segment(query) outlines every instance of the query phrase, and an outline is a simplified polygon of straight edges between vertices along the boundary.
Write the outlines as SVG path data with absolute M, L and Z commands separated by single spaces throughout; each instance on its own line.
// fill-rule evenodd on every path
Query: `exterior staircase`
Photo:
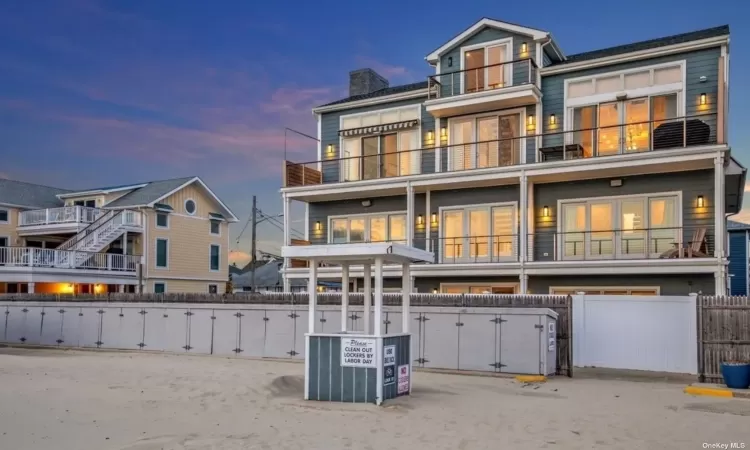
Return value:
M 126 210 L 111 210 L 103 214 L 88 226 L 56 248 L 59 250 L 65 250 L 72 253 L 63 252 L 68 255 L 75 255 L 75 261 L 60 261 L 65 265 L 71 267 L 78 267 L 87 266 L 87 261 L 95 257 L 90 253 L 98 253 L 121 236 L 127 231 L 142 228 L 142 215 L 140 211 Z M 65 258 L 74 258 L 70 256 Z

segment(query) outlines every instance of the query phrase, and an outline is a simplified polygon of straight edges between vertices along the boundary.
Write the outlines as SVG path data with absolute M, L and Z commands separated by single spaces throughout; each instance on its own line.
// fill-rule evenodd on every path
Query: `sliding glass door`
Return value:
M 510 61 L 510 48 L 507 43 L 503 43 L 469 50 L 463 53 L 463 66 L 464 70 L 463 81 L 463 93 L 471 93 L 491 89 L 496 89 L 512 85 L 512 73 Z
M 518 164 L 520 160 L 520 144 L 521 118 L 520 114 L 508 114 L 487 116 L 469 119 L 454 120 L 450 122 L 451 139 L 450 152 L 451 156 L 449 170 L 461 170 L 492 167 L 500 167 Z
M 395 133 L 358 138 L 344 139 L 343 144 L 343 153 L 344 157 L 342 171 L 344 181 L 364 180 L 417 174 L 420 170 L 420 159 L 417 151 L 419 143 L 417 130 L 410 130 Z
M 515 260 L 517 254 L 516 243 L 516 205 L 499 205 L 497 206 L 480 206 L 467 208 L 447 210 L 443 212 L 443 218 L 442 255 L 441 260 L 445 263 L 472 262 L 497 262 Z

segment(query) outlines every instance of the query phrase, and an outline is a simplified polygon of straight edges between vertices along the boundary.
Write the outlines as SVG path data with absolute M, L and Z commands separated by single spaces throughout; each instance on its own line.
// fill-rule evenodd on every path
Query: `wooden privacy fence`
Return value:
M 748 297 L 730 296 L 698 296 L 697 306 L 698 348 L 698 368 L 700 381 L 722 382 L 721 367 L 722 362 L 732 360 L 750 361 L 750 304 Z
M 557 374 L 572 376 L 572 300 L 570 296 L 532 295 L 460 294 L 443 294 L 413 293 L 409 299 L 412 306 L 479 308 L 507 307 L 548 308 L 559 314 L 556 330 L 557 344 Z M 153 303 L 208 304 L 308 305 L 308 293 L 271 292 L 264 293 L 210 294 L 201 293 L 189 294 L 166 293 L 162 294 L 145 293 L 140 294 L 115 293 L 100 295 L 80 294 L 76 295 L 24 294 L 0 295 L 0 301 L 11 302 L 74 302 Z M 341 293 L 318 293 L 317 298 L 318 305 L 341 305 Z M 385 306 L 401 306 L 402 296 L 398 293 L 383 293 L 383 302 Z M 359 306 L 364 305 L 364 295 L 360 293 L 350 293 L 349 304 Z

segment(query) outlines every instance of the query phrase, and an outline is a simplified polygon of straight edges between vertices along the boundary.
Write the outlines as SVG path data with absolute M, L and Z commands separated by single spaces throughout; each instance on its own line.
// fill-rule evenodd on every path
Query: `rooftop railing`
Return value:
M 101 209 L 81 206 L 64 206 L 66 207 L 51 208 L 36 210 L 23 211 L 19 213 L 19 227 L 59 224 L 86 224 L 91 223 L 97 219 L 103 212 Z

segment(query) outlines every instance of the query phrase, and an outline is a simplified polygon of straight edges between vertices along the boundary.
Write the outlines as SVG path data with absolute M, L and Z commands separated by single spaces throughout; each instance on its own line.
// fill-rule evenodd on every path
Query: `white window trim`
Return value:
M 686 69 L 686 60 L 677 60 L 671 62 L 609 72 L 603 72 L 597 74 L 565 79 L 564 84 L 564 110 L 565 117 L 563 122 L 565 131 L 571 131 L 573 123 L 571 109 L 575 107 L 588 106 L 595 104 L 617 101 L 617 95 L 626 94 L 631 98 L 644 97 L 678 92 L 678 113 L 680 117 L 685 115 L 687 78 Z M 569 84 L 589 80 L 595 83 L 595 79 L 619 76 L 623 81 L 626 74 L 649 71 L 652 82 L 654 70 L 670 67 L 680 66 L 682 74 L 682 82 L 648 87 L 603 94 L 594 94 L 590 96 L 580 97 L 573 99 L 568 99 Z
M 209 220 L 209 234 L 210 236 L 219 237 L 221 236 L 221 221 Z M 211 229 L 213 223 L 217 223 L 218 225 L 218 233 L 213 233 Z
M 459 70 L 462 71 L 465 69 L 464 53 L 468 51 L 484 48 L 485 50 L 484 54 L 485 56 L 484 66 L 487 67 L 487 59 L 488 53 L 485 48 L 491 47 L 505 45 L 507 50 L 506 54 L 510 57 L 509 61 L 514 61 L 514 53 L 513 38 L 510 37 L 491 41 L 460 47 L 459 52 L 459 57 L 460 61 Z M 505 67 L 505 76 L 509 75 L 510 80 L 510 84 L 503 87 L 509 87 L 514 85 L 513 74 L 513 64 L 507 64 Z M 464 77 L 463 74 L 460 78 L 460 90 L 461 94 L 465 94 L 464 87 Z
M 212 272 L 220 272 L 222 264 L 221 263 L 221 245 L 217 244 L 209 244 L 209 271 Z M 211 266 L 211 251 L 213 247 L 217 247 L 218 249 L 218 268 L 216 269 L 212 269 Z
M 169 238 L 155 237 L 154 261 L 154 268 L 160 270 L 168 270 L 169 268 L 170 245 Z M 166 266 L 158 266 L 158 240 L 166 241 Z
M 527 122 L 527 108 L 524 107 L 509 109 L 499 110 L 449 118 L 447 121 L 447 131 L 448 139 L 447 156 L 448 160 L 447 162 L 448 172 L 454 171 L 453 167 L 453 159 L 451 153 L 454 145 L 459 145 L 454 143 L 453 138 L 452 127 L 453 123 L 471 120 L 473 123 L 473 142 L 477 141 L 477 119 L 489 117 L 496 117 L 516 114 L 520 114 L 519 134 L 518 139 L 520 143 L 519 150 L 519 164 L 526 164 L 526 139 L 522 139 L 526 136 Z M 476 148 L 475 144 L 473 147 Z
M 474 286 L 487 286 L 491 288 L 496 287 L 504 287 L 502 288 L 511 287 L 514 289 L 514 294 L 518 294 L 520 289 L 520 283 L 512 282 L 487 282 L 487 283 L 479 281 L 469 281 L 465 282 L 439 283 L 439 293 L 443 293 L 443 287 L 450 287 L 465 286 L 469 287 Z M 476 295 L 482 295 L 480 294 L 473 294 Z
M 156 285 L 158 284 L 162 284 L 164 287 L 164 293 L 166 294 L 168 291 L 168 286 L 166 281 L 158 281 L 154 280 L 153 282 L 153 286 L 152 288 L 154 293 L 156 293 Z
M 515 221 L 513 229 L 513 233 L 516 237 L 516 247 L 520 246 L 522 242 L 519 235 L 520 221 L 518 202 L 514 201 L 509 202 L 491 203 L 481 204 L 444 206 L 438 207 L 438 221 L 438 247 L 439 249 L 444 238 L 443 229 L 444 221 L 444 212 L 456 210 L 466 211 L 467 209 L 486 208 L 490 211 L 489 219 L 491 224 L 491 209 L 495 207 L 512 206 L 514 211 L 514 217 Z M 468 234 L 468 230 L 464 230 L 465 237 L 470 238 Z M 442 251 L 440 251 L 440 260 L 443 260 L 444 256 Z M 516 259 L 519 255 L 515 255 Z
M 194 216 L 197 212 L 197 202 L 195 202 L 195 200 L 191 198 L 187 198 L 184 202 L 183 206 L 186 214 L 188 214 L 190 216 Z M 187 203 L 191 201 L 192 201 L 195 207 L 194 211 L 191 214 L 188 210 L 187 205 Z
M 335 220 L 357 218 L 366 218 L 384 216 L 386 219 L 386 227 L 389 235 L 390 229 L 389 230 L 390 225 L 388 217 L 392 215 L 404 215 L 407 229 L 406 231 L 408 237 L 408 227 L 409 227 L 407 210 L 401 211 L 393 211 L 373 213 L 364 213 L 332 216 L 328 216 L 328 244 L 332 244 L 333 232 L 332 221 Z M 365 221 L 365 241 L 367 241 L 369 237 L 369 221 Z M 350 226 L 347 226 L 347 243 L 350 242 Z
M 421 174 L 421 152 L 417 151 L 423 148 L 422 110 L 423 106 L 422 103 L 416 103 L 418 104 L 405 106 L 380 109 L 366 112 L 343 115 L 339 116 L 339 130 L 343 130 L 343 120 L 350 118 L 371 115 L 403 110 L 416 109 L 419 126 L 415 128 L 418 134 L 417 145 L 413 152 L 418 154 L 419 161 L 415 164 L 419 170 L 417 174 Z M 345 174 L 344 170 L 345 166 L 344 145 L 345 138 L 339 134 L 338 146 L 339 170 L 339 182 L 345 181 Z M 360 139 L 360 154 L 361 152 L 361 140 L 363 136 L 355 136 L 347 139 Z M 437 134 L 433 139 L 438 139 Z M 323 148 L 321 152 L 325 150 Z
M 170 229 L 170 214 L 168 213 L 160 212 L 156 212 L 154 216 L 154 218 L 155 228 L 160 229 L 166 230 Z M 166 216 L 167 220 L 167 224 L 166 226 L 162 226 L 158 225 L 158 219 L 159 215 L 163 215 Z
M 0 220 L 0 224 L 9 224 L 10 222 L 11 217 L 11 213 L 10 209 L 2 207 L 0 207 L 0 211 L 4 211 L 5 212 L 7 216 L 7 220 Z
M 570 199 L 559 199 L 557 202 L 556 230 L 558 235 L 563 233 L 563 206 L 569 204 L 595 202 L 612 202 L 632 199 L 633 200 L 642 199 L 645 203 L 644 215 L 650 219 L 649 214 L 649 199 L 663 197 L 676 197 L 676 202 L 677 222 L 674 228 L 683 229 L 683 198 L 682 191 L 667 192 L 638 194 L 611 196 L 593 197 Z M 563 241 L 559 240 L 554 249 L 556 259 L 562 252 Z M 612 214 L 615 219 L 619 221 L 619 209 L 613 208 Z M 583 232 L 590 232 L 590 218 L 587 212 L 586 225 L 588 229 Z M 647 222 L 647 229 L 651 226 Z
M 655 295 L 657 296 L 661 295 L 660 290 L 660 286 L 549 286 L 549 295 L 565 295 L 563 294 L 552 294 L 556 290 L 574 290 L 578 291 L 595 290 L 622 290 L 626 291 L 639 290 L 655 290 Z M 600 295 L 610 295 L 608 294 L 597 294 Z M 586 294 L 589 295 L 598 295 L 596 294 Z

